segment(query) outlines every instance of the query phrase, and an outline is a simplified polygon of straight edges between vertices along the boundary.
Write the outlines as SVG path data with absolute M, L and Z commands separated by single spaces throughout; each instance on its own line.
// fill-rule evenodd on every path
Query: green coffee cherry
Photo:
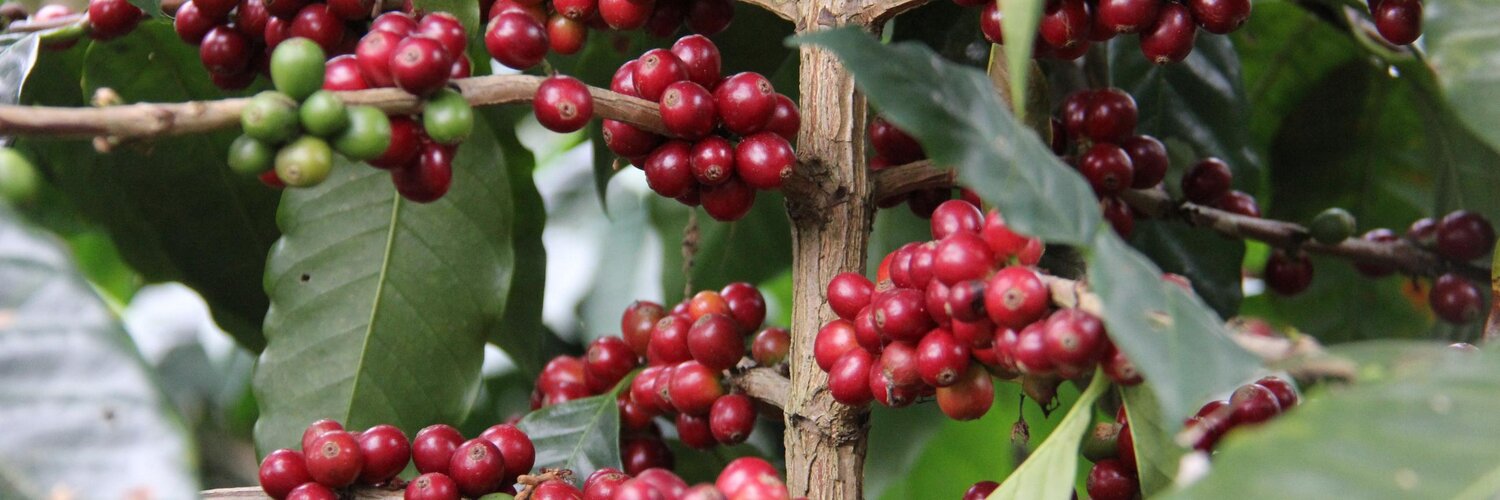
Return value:
M 386 151 L 390 144 L 392 136 L 392 131 L 389 119 L 383 112 L 376 108 L 368 106 L 355 106 L 348 109 L 347 113 L 349 121 L 348 125 L 334 140 L 335 149 L 349 159 L 355 161 L 363 161 L 378 157 Z
M 271 79 L 276 89 L 290 96 L 297 101 L 301 101 L 320 89 L 323 83 L 326 59 L 325 53 L 317 43 L 305 38 L 298 37 L 285 40 L 276 47 L 271 56 L 270 65 Z
M 1085 436 L 1084 441 L 1080 448 L 1083 455 L 1088 459 L 1095 462 L 1116 456 L 1117 450 L 1117 442 L 1122 426 L 1114 422 L 1100 422 L 1093 425 L 1089 434 Z
M 286 185 L 292 187 L 309 187 L 317 185 L 326 179 L 331 170 L 333 161 L 331 147 L 322 139 L 311 136 L 304 136 L 281 148 L 275 157 L 275 169 L 277 177 Z
M 1333 207 L 1318 214 L 1311 222 L 1309 230 L 1314 240 L 1320 243 L 1331 245 L 1337 244 L 1352 236 L 1356 229 L 1356 222 L 1354 217 L 1344 209 Z
M 247 135 L 268 144 L 280 144 L 296 136 L 299 130 L 296 102 L 286 95 L 272 91 L 264 91 L 253 97 L 242 112 L 241 121 L 243 132 Z
M 339 133 L 348 125 L 349 119 L 344 102 L 331 92 L 320 90 L 312 94 L 304 101 L 299 109 L 299 116 L 303 129 L 312 134 L 322 137 L 331 137 Z
M 472 108 L 460 93 L 450 89 L 443 89 L 434 94 L 428 101 L 423 111 L 424 128 L 429 137 L 436 142 L 448 145 L 458 144 L 466 139 L 472 131 L 474 123 L 474 116 Z
M 25 203 L 34 199 L 39 189 L 40 182 L 39 173 L 33 164 L 19 152 L 11 148 L 0 148 L 0 197 L 13 203 Z
M 250 136 L 242 135 L 235 139 L 230 146 L 227 161 L 232 170 L 242 175 L 257 175 L 271 168 L 275 157 L 275 149 L 269 145 Z

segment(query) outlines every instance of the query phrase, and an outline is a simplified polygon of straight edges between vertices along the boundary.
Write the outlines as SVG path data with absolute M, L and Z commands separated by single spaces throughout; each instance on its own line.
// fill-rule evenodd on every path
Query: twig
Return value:
M 77 13 L 43 21 L 19 20 L 7 25 L 4 30 L 7 33 L 28 33 L 37 32 L 70 26 L 84 21 L 86 15 L 82 13 Z
M 877 26 L 901 14 L 926 4 L 929 0 L 878 0 L 855 10 L 856 22 L 863 25 Z
M 688 219 L 684 227 L 681 247 L 683 282 L 683 295 L 685 299 L 693 296 L 693 270 L 699 246 L 700 233 L 696 208 L 689 208 Z

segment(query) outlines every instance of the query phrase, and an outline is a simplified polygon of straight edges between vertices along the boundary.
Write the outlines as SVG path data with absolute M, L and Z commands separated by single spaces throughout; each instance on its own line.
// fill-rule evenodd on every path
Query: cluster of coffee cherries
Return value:
M 713 484 L 706 483 L 690 486 L 682 479 L 669 470 L 658 468 L 647 469 L 633 475 L 611 468 L 598 469 L 583 482 L 582 498 L 589 500 L 789 500 L 790 496 L 785 485 L 774 466 L 762 459 L 754 457 L 743 457 L 731 461 L 717 477 Z
M 1397 45 L 1408 45 L 1414 42 L 1421 36 L 1422 29 L 1423 6 L 1420 0 L 1366 0 L 1373 18 L 1378 34 L 1389 43 Z
M 590 343 L 584 357 L 559 356 L 548 362 L 539 377 L 532 398 L 533 409 L 607 392 L 627 378 L 644 360 L 645 368 L 632 380 L 628 389 L 619 391 L 617 400 L 622 426 L 622 456 L 626 472 L 632 474 L 654 467 L 672 469 L 674 458 L 661 439 L 656 417 L 673 418 L 680 440 L 690 447 L 702 449 L 744 442 L 753 429 L 757 413 L 753 400 L 743 394 L 729 393 L 723 380 L 727 370 L 739 364 L 746 353 L 746 337 L 754 332 L 754 358 L 766 367 L 783 363 L 790 340 L 787 330 L 776 328 L 760 329 L 767 310 L 763 295 L 748 283 L 733 283 L 718 291 L 703 291 L 669 309 L 650 301 L 636 301 L 626 308 L 621 319 L 622 336 L 604 336 Z
M 610 150 L 644 170 L 648 186 L 661 196 L 676 199 L 687 206 L 700 206 L 717 221 L 740 220 L 752 207 L 757 190 L 778 190 L 793 171 L 797 159 L 791 143 L 801 126 L 798 108 L 788 97 L 777 93 L 768 79 L 755 72 L 743 72 L 722 78 L 720 53 L 712 41 L 698 34 L 678 39 L 669 49 L 653 49 L 622 65 L 614 74 L 610 88 L 616 92 L 656 102 L 669 137 L 663 137 L 621 121 L 604 120 L 603 137 Z
M 1237 30 L 1250 18 L 1251 0 L 1097 0 L 1048 0 L 1045 5 L 1038 29 L 1035 56 L 1071 60 L 1082 56 L 1093 42 L 1105 42 L 1121 34 L 1138 34 L 1142 53 L 1147 59 L 1157 64 L 1181 61 L 1190 54 L 1199 28 L 1214 34 L 1227 34 Z M 996 3 L 977 0 L 954 0 L 958 5 L 983 8 L 980 18 L 980 27 L 986 39 L 992 43 L 1003 44 L 1002 13 Z
M 312 423 L 303 433 L 300 450 L 279 449 L 266 456 L 259 469 L 259 482 L 266 495 L 275 500 L 338 500 L 338 491 L 356 484 L 393 488 L 404 486 L 406 500 L 457 500 L 461 497 L 476 498 L 495 492 L 515 493 L 512 486 L 520 476 L 529 473 L 534 463 L 535 450 L 530 438 L 513 424 L 501 424 L 490 427 L 477 438 L 467 440 L 453 427 L 440 424 L 423 428 L 410 442 L 400 429 L 390 425 L 378 425 L 360 432 L 347 432 L 339 422 L 325 419 Z M 397 476 L 412 462 L 420 475 L 407 483 Z
M 1053 389 L 1060 380 L 1084 377 L 1100 365 L 1117 384 L 1139 383 L 1140 377 L 1128 360 L 1109 343 L 1101 320 L 1079 309 L 1066 308 L 1051 311 L 1051 295 L 1043 275 L 1035 269 L 1044 248 L 1039 240 L 1014 233 L 994 209 L 987 216 L 969 201 L 951 200 L 938 205 L 931 218 L 933 241 L 906 244 L 886 256 L 877 275 L 879 286 L 857 273 L 842 273 L 829 282 L 825 296 L 831 309 L 840 317 L 824 325 L 815 338 L 814 357 L 819 367 L 829 374 L 830 395 L 845 405 L 863 405 L 873 400 L 890 407 L 903 407 L 934 394 L 942 411 L 951 418 L 965 420 L 982 417 L 993 401 L 992 375 L 1005 379 L 1023 378 L 1023 385 L 1050 385 Z
M 868 160 L 868 167 L 872 172 L 925 159 L 927 156 L 921 145 L 911 135 L 878 116 L 874 116 L 867 130 L 867 134 L 874 153 Z M 934 210 L 939 204 L 952 198 L 953 189 L 945 188 L 935 188 L 890 197 L 876 201 L 878 208 L 890 208 L 905 202 L 910 210 L 919 217 L 926 219 L 931 217 Z M 960 197 L 977 206 L 981 203 L 977 194 L 966 188 L 959 188 Z
M 684 26 L 694 33 L 711 36 L 725 30 L 733 19 L 734 7 L 732 0 L 553 0 L 546 2 L 539 0 L 494 0 L 481 3 L 491 18 L 497 18 L 508 12 L 517 12 L 526 15 L 532 22 L 522 23 L 519 19 L 506 22 L 514 27 L 524 27 L 526 43 L 530 52 L 544 54 L 548 48 L 560 54 L 573 54 L 581 50 L 586 41 L 590 29 L 623 31 L 641 29 L 658 38 L 668 38 Z
M 86 11 L 87 15 L 85 25 L 87 36 L 95 40 L 110 40 L 127 34 L 135 28 L 144 17 L 144 11 L 125 0 L 90 0 Z M 29 15 L 25 6 L 18 2 L 8 2 L 0 6 L 0 22 L 7 23 L 24 20 L 34 23 L 43 23 L 60 20 L 76 14 L 68 6 L 60 4 L 50 4 L 42 6 L 33 15 Z M 64 50 L 76 44 L 76 40 L 67 40 L 47 44 L 45 48 L 53 50 Z

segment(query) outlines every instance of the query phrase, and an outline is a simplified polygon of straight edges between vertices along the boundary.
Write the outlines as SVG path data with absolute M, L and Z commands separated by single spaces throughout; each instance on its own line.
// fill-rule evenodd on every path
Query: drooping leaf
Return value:
M 1455 352 L 1437 343 L 1359 343 L 1333 353 L 1349 361 L 1361 381 L 1349 387 L 1333 387 L 1260 427 L 1233 431 L 1220 443 L 1209 476 L 1167 498 L 1272 498 L 1295 499 L 1356 498 L 1366 499 L 1427 498 L 1491 498 L 1500 493 L 1500 450 L 1493 446 L 1500 434 L 1492 416 L 1500 409 L 1495 393 L 1500 390 L 1500 365 L 1493 361 L 1494 351 L 1476 354 Z
M 1073 486 L 1078 467 L 1079 447 L 1091 420 L 1092 406 L 1110 385 L 1102 370 L 1097 370 L 1085 390 L 1049 436 L 1030 455 L 988 498 L 995 500 L 1014 499 L 1024 499 L 1061 500 L 1069 498 L 1074 494 Z
M 1427 51 L 1429 64 L 1435 72 L 1450 107 L 1463 122 L 1493 148 L 1500 149 L 1500 102 L 1492 98 L 1496 92 L 1500 92 L 1500 74 L 1494 70 L 1500 66 L 1500 12 L 1484 0 L 1454 0 L 1425 5 L 1423 37 Z
M 457 150 L 451 192 L 433 204 L 416 204 L 398 197 L 386 172 L 339 160 L 330 179 L 316 188 L 288 191 L 278 218 L 285 235 L 272 249 L 264 282 L 273 302 L 265 324 L 269 344 L 258 365 L 254 384 L 263 411 L 255 433 L 258 446 L 264 451 L 293 444 L 305 425 L 319 418 L 334 418 L 355 429 L 385 423 L 412 430 L 437 422 L 458 423 L 468 410 L 477 389 L 484 342 L 496 328 L 502 329 L 501 348 L 507 338 L 520 342 L 536 341 L 537 332 L 507 331 L 502 323 L 515 272 L 513 193 L 503 157 L 485 120 L 480 120 L 473 135 Z
M 1120 388 L 1129 417 L 1132 440 L 1136 457 L 1138 476 L 1143 495 L 1149 497 L 1171 486 L 1172 479 L 1176 477 L 1180 457 L 1187 451 L 1173 441 L 1172 436 L 1162 424 L 1167 419 L 1162 414 L 1152 391 L 1142 385 Z
M 234 174 L 225 164 L 225 154 L 237 131 L 226 130 L 117 145 L 109 154 L 97 154 L 87 141 L 24 140 L 20 144 L 52 183 L 85 216 L 108 231 L 123 257 L 145 278 L 152 281 L 180 281 L 196 289 L 211 306 L 216 321 L 247 349 L 260 350 L 265 344 L 259 328 L 268 302 L 260 283 L 265 255 L 278 234 L 273 221 L 278 194 L 255 179 Z M 97 88 L 109 87 L 127 102 L 174 102 L 220 98 L 225 95 L 212 86 L 194 48 L 178 40 L 169 21 L 146 21 L 129 35 L 112 41 L 82 45 L 67 52 L 45 54 L 23 92 L 23 103 L 78 106 Z M 81 71 L 83 89 L 78 88 L 79 73 L 69 75 L 63 62 L 77 53 L 84 54 L 75 71 Z
M 42 499 L 62 496 L 115 499 L 146 493 L 158 498 L 192 498 L 197 492 L 194 452 L 181 423 L 117 319 L 79 274 L 59 242 L 21 223 L 13 212 L 0 206 L 0 283 L 0 340 L 0 407 L 0 424 L 8 431 L 0 435 L 0 497 L 24 499 Z
M 528 414 L 518 425 L 531 439 L 536 449 L 535 468 L 562 468 L 571 470 L 576 477 L 586 477 L 594 471 L 604 467 L 621 468 L 619 433 L 619 412 L 616 400 L 618 391 L 628 386 L 632 377 L 628 377 L 611 391 L 601 395 L 560 403 Z

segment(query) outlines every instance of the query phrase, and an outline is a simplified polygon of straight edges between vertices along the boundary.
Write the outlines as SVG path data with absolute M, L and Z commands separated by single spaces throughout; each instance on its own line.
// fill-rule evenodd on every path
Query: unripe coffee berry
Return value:
M 1314 240 L 1324 244 L 1331 245 L 1337 244 L 1353 235 L 1356 223 L 1354 217 L 1346 210 L 1336 207 L 1331 207 L 1316 215 L 1309 225 L 1308 229 Z
M 467 139 L 472 132 L 474 125 L 474 116 L 472 107 L 465 99 L 463 95 L 454 90 L 445 88 L 439 90 L 429 98 L 423 110 L 423 128 L 429 138 L 438 144 L 456 145 Z
M 304 136 L 280 148 L 275 159 L 275 170 L 279 179 L 289 187 L 310 187 L 319 184 L 325 180 L 331 171 L 333 160 L 331 147 L 322 139 L 310 136 Z
M 303 102 L 298 111 L 300 122 L 303 129 L 308 133 L 322 137 L 329 138 L 344 130 L 349 124 L 349 116 L 343 101 L 331 92 L 320 90 L 313 93 Z
M 298 115 L 296 102 L 287 95 L 272 91 L 264 91 L 253 97 L 245 107 L 241 114 L 241 126 L 246 135 L 269 145 L 279 144 L 293 137 L 298 131 Z

